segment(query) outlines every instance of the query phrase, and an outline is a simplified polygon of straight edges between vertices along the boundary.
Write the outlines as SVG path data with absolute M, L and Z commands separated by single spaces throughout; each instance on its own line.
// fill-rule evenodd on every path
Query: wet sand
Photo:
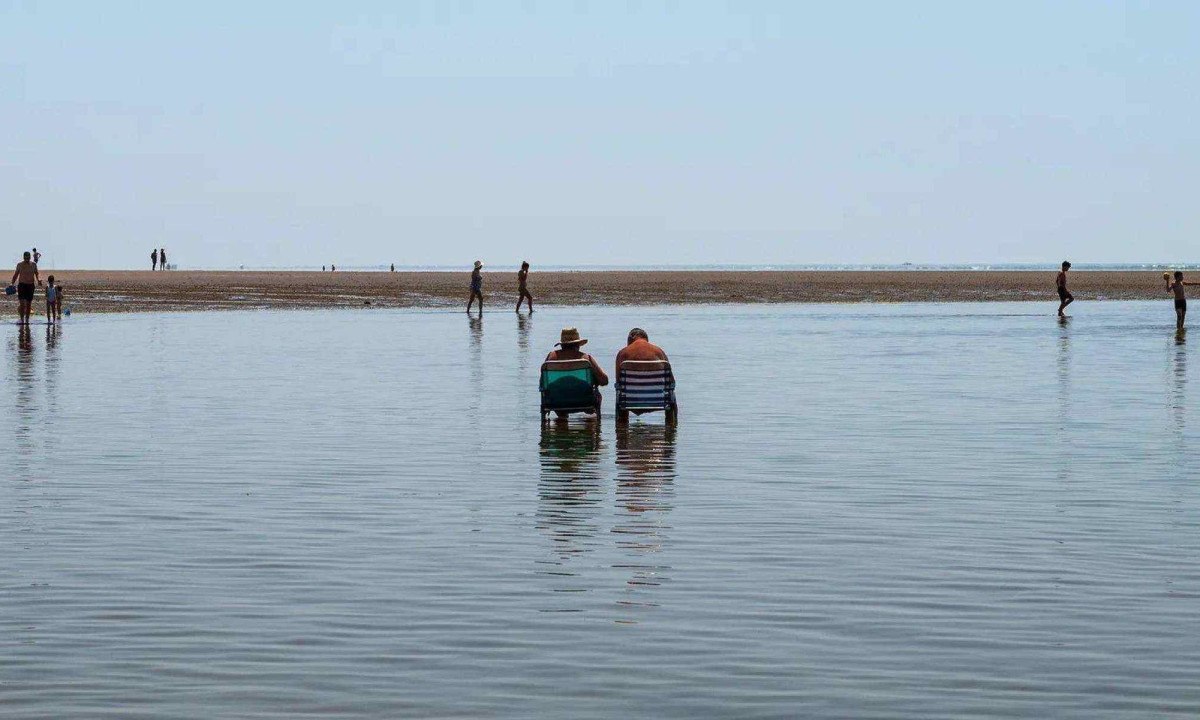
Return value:
M 530 275 L 529 286 L 538 305 L 619 305 L 712 303 L 861 302 L 1057 301 L 1054 288 L 1055 271 L 596 271 L 534 273 Z M 253 308 L 398 307 L 446 308 L 465 307 L 470 272 L 408 272 L 172 271 L 168 272 L 53 270 L 64 287 L 68 305 L 82 312 L 172 311 Z M 1079 271 L 1071 274 L 1071 289 L 1078 300 L 1129 299 L 1167 299 L 1160 271 Z M 517 298 L 516 270 L 484 273 L 484 291 L 488 310 L 512 310 Z

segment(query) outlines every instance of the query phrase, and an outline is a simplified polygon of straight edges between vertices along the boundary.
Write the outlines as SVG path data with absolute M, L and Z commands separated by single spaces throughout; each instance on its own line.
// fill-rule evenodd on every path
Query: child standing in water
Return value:
M 467 312 L 470 313 L 472 305 L 477 298 L 479 302 L 479 311 L 482 316 L 483 308 L 482 283 L 481 269 L 484 266 L 480 260 L 476 260 L 471 275 L 470 297 L 467 308 Z
M 532 303 L 533 299 L 527 288 L 527 279 L 529 268 L 529 263 L 525 260 L 522 264 L 518 273 L 519 295 L 518 301 L 516 307 L 516 311 L 519 312 L 522 300 L 527 300 L 530 314 L 533 310 Z
M 54 308 L 56 320 L 61 320 L 63 311 L 64 295 L 64 286 L 60 284 L 55 287 L 55 297 Z
M 46 315 L 48 323 L 53 324 L 56 316 L 55 310 L 58 299 L 58 289 L 55 285 L 55 277 L 51 274 L 47 279 L 47 284 L 45 289 Z
M 1061 269 L 1056 278 L 1057 291 L 1060 299 L 1060 305 L 1058 309 L 1058 317 L 1065 317 L 1064 311 L 1067 306 L 1073 302 L 1074 298 L 1067 288 L 1067 273 L 1072 264 L 1067 261 L 1062 262 Z
M 1187 305 L 1184 287 L 1188 285 L 1193 285 L 1198 283 L 1188 283 L 1183 280 L 1183 273 L 1177 270 L 1174 274 L 1174 282 L 1172 282 L 1171 277 L 1168 273 L 1164 273 L 1164 279 L 1167 284 L 1167 290 L 1174 293 L 1174 304 L 1177 320 L 1177 331 L 1183 331 L 1184 329 Z

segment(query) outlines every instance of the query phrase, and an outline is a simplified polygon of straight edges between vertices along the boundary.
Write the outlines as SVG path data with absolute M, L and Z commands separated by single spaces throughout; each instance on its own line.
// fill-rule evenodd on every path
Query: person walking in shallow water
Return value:
M 515 311 L 519 313 L 522 301 L 525 300 L 528 304 L 529 312 L 533 313 L 533 299 L 527 288 L 527 278 L 530 266 L 528 262 L 524 260 L 517 275 L 519 288 L 519 296 Z
M 31 260 L 31 253 L 27 251 L 23 253 L 23 260 L 17 264 L 10 283 L 16 285 L 19 304 L 19 324 L 27 326 L 30 322 L 32 304 L 36 287 L 42 284 L 36 263 Z
M 472 306 L 477 298 L 479 302 L 479 312 L 481 316 L 483 312 L 482 279 L 481 272 L 483 264 L 480 260 L 476 260 L 471 274 L 470 287 L 470 298 L 465 312 L 470 313 Z
M 1192 283 L 1184 282 L 1182 271 L 1175 271 L 1173 283 L 1169 273 L 1164 273 L 1164 278 L 1167 290 L 1173 293 L 1174 297 L 1174 306 L 1177 322 L 1177 332 L 1183 332 L 1185 328 L 1185 321 L 1187 306 L 1186 296 L 1184 288 L 1188 285 L 1195 285 L 1198 283 Z
M 1065 317 L 1064 309 L 1074 301 L 1074 297 L 1069 291 L 1067 287 L 1067 273 L 1071 267 L 1071 263 L 1067 261 L 1062 262 L 1061 269 L 1056 278 L 1057 291 L 1060 299 L 1060 305 L 1058 309 L 1058 317 Z

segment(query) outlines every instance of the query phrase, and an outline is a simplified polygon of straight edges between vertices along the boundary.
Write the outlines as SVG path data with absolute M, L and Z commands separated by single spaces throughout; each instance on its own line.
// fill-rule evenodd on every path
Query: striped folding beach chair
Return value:
M 649 412 L 665 411 L 668 423 L 674 423 L 677 418 L 677 405 L 675 395 L 675 382 L 670 363 L 664 360 L 646 361 L 627 360 L 621 363 L 617 370 L 616 393 L 617 422 L 627 422 L 630 412 L 638 415 Z
M 541 418 L 544 423 L 549 412 L 556 412 L 560 417 L 565 417 L 572 413 L 583 412 L 599 415 L 600 407 L 593 370 L 590 362 L 585 359 L 547 361 L 541 366 L 539 386 L 541 397 Z

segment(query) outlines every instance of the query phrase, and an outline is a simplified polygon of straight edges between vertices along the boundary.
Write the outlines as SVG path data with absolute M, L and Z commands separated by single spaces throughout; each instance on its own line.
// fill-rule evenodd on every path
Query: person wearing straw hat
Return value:
M 609 385 L 609 378 L 594 357 L 589 354 L 582 352 L 581 347 L 588 342 L 587 338 L 582 338 L 577 328 L 569 327 L 561 329 L 560 340 L 556 345 L 561 349 L 551 351 L 546 357 L 546 361 L 577 360 L 587 360 L 591 366 L 596 385 L 594 389 L 596 401 L 596 407 L 598 411 L 602 400 L 598 387 Z
M 482 316 L 483 308 L 482 283 L 482 277 L 481 272 L 483 265 L 482 261 L 476 260 L 471 274 L 470 297 L 467 307 L 466 312 L 470 314 L 472 306 L 477 298 L 479 302 L 479 312 Z

